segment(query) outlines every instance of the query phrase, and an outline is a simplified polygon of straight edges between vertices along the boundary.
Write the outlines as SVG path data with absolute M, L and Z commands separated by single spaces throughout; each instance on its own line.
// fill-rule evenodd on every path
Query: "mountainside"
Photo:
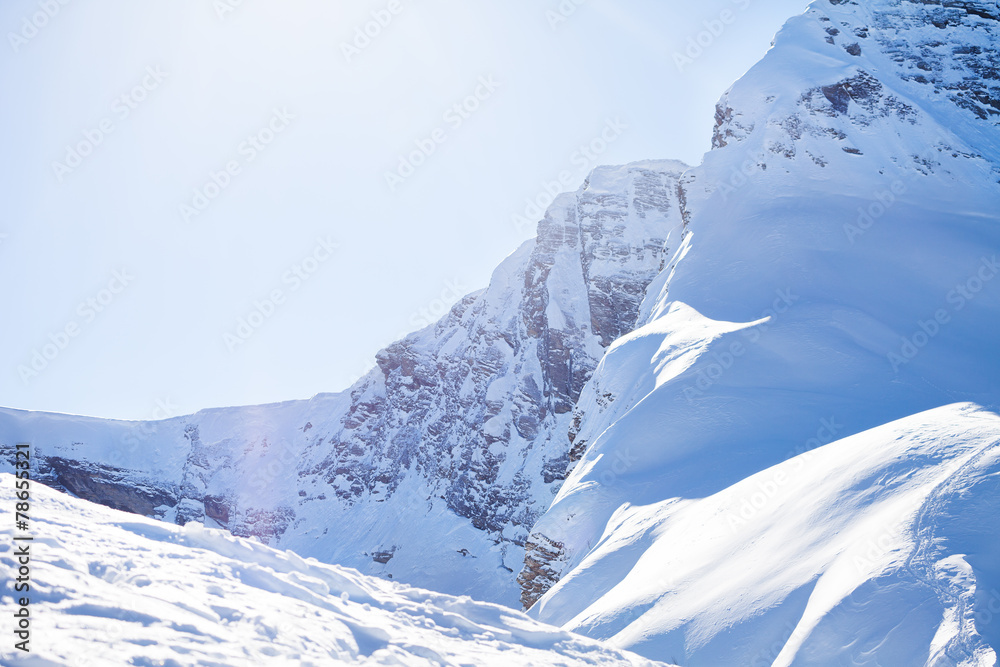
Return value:
M 1000 501 L 1000 353 L 995 342 L 1000 316 L 1000 5 L 982 0 L 818 0 L 781 30 L 771 50 L 718 102 L 711 150 L 698 168 L 663 160 L 596 169 L 578 192 L 559 196 L 529 241 L 497 268 L 487 289 L 464 298 L 443 320 L 378 352 L 378 367 L 346 392 L 276 405 L 221 409 L 145 424 L 0 410 L 0 452 L 5 460 L 16 442 L 33 442 L 44 482 L 102 504 L 182 524 L 203 522 L 301 554 L 444 592 L 530 608 L 529 616 L 683 665 L 994 665 L 1000 648 L 1000 543 L 993 525 Z
M 721 632 L 754 634 L 785 647 L 784 623 L 749 628 L 737 607 L 711 610 L 714 626 L 674 632 L 685 620 L 653 629 L 638 620 L 645 606 L 670 599 L 669 587 L 634 576 L 637 557 L 654 543 L 654 528 L 640 522 L 665 522 L 674 509 L 734 492 L 746 479 L 797 454 L 929 409 L 965 400 L 993 408 L 1000 403 L 1000 358 L 994 340 L 1000 317 L 1000 187 L 998 10 L 996 2 L 819 1 L 785 25 L 768 54 L 723 96 L 717 110 L 713 150 L 682 178 L 688 223 L 667 269 L 654 281 L 640 310 L 640 327 L 612 345 L 582 394 L 574 415 L 573 444 L 584 451 L 550 509 L 533 528 L 522 574 L 522 602 L 539 617 L 585 628 L 657 656 L 667 645 L 681 664 L 713 664 L 711 639 Z M 827 591 L 817 584 L 817 593 L 788 602 L 791 591 L 755 601 L 754 613 L 773 620 L 776 604 L 795 627 L 808 622 L 801 607 Z M 976 601 L 965 611 L 980 614 L 989 601 L 977 578 L 996 586 L 988 561 L 978 553 L 961 575 Z M 824 634 L 803 654 L 790 643 L 779 664 L 830 664 L 842 644 L 823 654 Z M 924 664 L 895 659 L 887 646 L 843 649 L 858 664 Z M 696 522 L 669 534 L 674 541 L 703 539 L 714 528 Z M 873 610 L 901 623 L 908 600 L 902 593 L 895 605 Z M 930 646 L 936 624 L 905 635 L 914 646 Z M 734 567 L 755 568 L 753 559 L 732 543 Z M 814 583 L 836 565 L 832 558 L 796 584 Z M 953 515 L 928 516 L 932 530 L 947 531 Z M 629 581 L 631 602 L 622 595 L 597 597 Z M 976 539 L 993 550 L 983 517 Z M 628 556 L 604 544 L 635 541 Z M 717 577 L 705 572 L 696 585 L 720 587 Z M 805 549 L 788 554 L 788 566 L 810 557 Z M 963 656 L 958 664 L 993 664 L 992 659 Z M 882 585 L 876 571 L 857 586 Z M 785 535 L 786 526 L 770 523 L 769 530 Z M 873 435 L 870 447 L 889 447 Z M 818 472 L 812 484 L 827 484 Z M 944 569 L 929 578 L 952 576 Z
M 313 666 L 339 664 L 430 666 L 447 665 L 627 665 L 649 667 L 659 664 L 534 621 L 511 609 L 382 581 L 343 567 L 326 565 L 190 522 L 183 528 L 105 508 L 36 486 L 33 491 L 30 591 L 20 593 L 30 595 L 28 653 L 19 653 L 7 637 L 0 648 L 0 665 L 68 665 L 96 667 L 130 665 L 258 667 L 262 665 Z M 14 548 L 24 545 L 11 522 L 0 529 L 4 597 L 12 596 Z M 0 474 L 0 500 L 7 508 L 15 502 L 13 477 Z
M 518 591 L 515 580 L 527 531 L 550 502 L 568 467 L 569 444 L 566 438 L 573 406 L 608 344 L 633 328 L 646 287 L 661 269 L 669 250 L 663 245 L 670 230 L 684 225 L 676 184 L 686 165 L 665 161 L 595 169 L 578 193 L 560 195 L 539 224 L 538 238 L 523 245 L 494 272 L 489 288 L 464 298 L 443 320 L 378 352 L 378 367 L 344 393 L 273 405 L 211 410 L 159 422 L 129 423 L 0 409 L 0 442 L 8 454 L 17 441 L 34 443 L 45 481 L 89 500 L 178 523 L 202 521 L 297 552 L 438 590 L 517 605 Z

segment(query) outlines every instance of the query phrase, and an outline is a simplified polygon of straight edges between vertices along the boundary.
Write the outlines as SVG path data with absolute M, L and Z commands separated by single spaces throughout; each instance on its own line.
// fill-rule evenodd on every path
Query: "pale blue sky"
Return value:
M 558 22 L 559 0 L 345 2 L 236 0 L 7 0 L 0 5 L 0 60 L 3 214 L 0 224 L 1 406 L 124 418 L 150 418 L 215 406 L 271 402 L 342 389 L 372 365 L 375 351 L 444 311 L 459 295 L 485 286 L 493 268 L 534 231 L 512 221 L 565 170 L 575 190 L 591 166 L 652 158 L 678 158 L 696 164 L 709 145 L 715 103 L 724 90 L 762 56 L 783 20 L 804 10 L 806 0 L 673 2 L 589 0 L 563 1 L 573 12 Z M 409 175 L 390 189 L 386 177 L 417 145 L 435 150 Z M 626 126 L 599 156 L 577 153 L 615 119 Z M 355 52 L 342 48 L 382 10 L 383 26 L 368 25 L 374 37 Z M 705 52 L 681 70 L 674 60 L 700 32 Z M 239 338 L 241 317 L 259 325 L 245 341 Z M 252 316 L 256 301 L 270 317 Z M 88 155 L 66 155 L 69 145 Z

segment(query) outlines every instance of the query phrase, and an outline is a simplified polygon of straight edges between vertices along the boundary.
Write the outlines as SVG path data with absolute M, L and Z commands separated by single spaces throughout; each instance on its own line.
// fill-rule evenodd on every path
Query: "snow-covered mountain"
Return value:
M 0 410 L 0 448 L 32 441 L 47 483 L 116 508 L 183 524 L 203 522 L 307 556 L 444 592 L 526 607 L 536 618 L 682 665 L 992 665 L 1000 644 L 1000 541 L 997 537 L 1000 362 L 995 333 L 1000 319 L 1000 43 L 998 2 L 979 0 L 818 0 L 781 30 L 768 54 L 724 95 L 717 108 L 712 149 L 698 168 L 667 161 L 598 168 L 577 193 L 559 196 L 539 225 L 537 239 L 522 246 L 497 269 L 487 289 L 464 298 L 443 320 L 379 352 L 377 368 L 346 392 L 276 405 L 222 409 L 145 424 Z
M 607 346 L 635 326 L 640 301 L 667 258 L 666 236 L 684 223 L 676 184 L 686 165 L 664 160 L 596 169 L 577 193 L 560 195 L 538 225 L 538 238 L 523 245 L 496 270 L 487 289 L 465 297 L 444 319 L 378 353 L 378 367 L 344 393 L 273 405 L 211 410 L 158 422 L 130 423 L 0 409 L 0 443 L 8 452 L 19 441 L 34 443 L 45 481 L 78 496 L 121 509 L 180 523 L 200 521 L 314 557 L 440 591 L 517 605 L 519 592 L 516 582 L 528 529 L 549 504 L 566 472 L 570 445 L 566 438 L 574 404 Z
M 819 1 L 784 26 L 767 56 L 725 94 L 718 108 L 713 152 L 682 178 L 688 224 L 668 269 L 655 279 L 642 306 L 639 327 L 612 345 L 582 394 L 574 415 L 573 438 L 583 455 L 528 540 L 522 600 L 537 617 L 578 627 L 656 656 L 668 653 L 682 664 L 745 664 L 741 647 L 777 646 L 774 664 L 989 664 L 996 659 L 975 632 L 997 647 L 995 631 L 980 624 L 996 587 L 996 538 L 986 518 L 996 511 L 997 487 L 974 469 L 945 484 L 947 466 L 935 473 L 944 489 L 969 487 L 976 522 L 957 521 L 952 508 L 899 516 L 900 529 L 915 545 L 892 547 L 895 559 L 840 578 L 843 558 L 868 528 L 867 517 L 883 502 L 904 502 L 892 489 L 924 476 L 931 461 L 949 462 L 949 440 L 986 451 L 989 439 L 966 432 L 964 413 L 944 412 L 894 427 L 903 441 L 940 433 L 925 449 L 907 447 L 874 427 L 963 400 L 995 408 L 1000 402 L 1000 354 L 995 343 L 1000 314 L 1000 161 L 997 2 Z M 750 531 L 728 535 L 716 525 L 783 460 L 862 431 L 866 434 L 827 447 L 842 456 L 858 489 L 827 478 L 838 455 L 816 455 L 824 464 L 794 478 L 799 495 L 783 490 L 782 509 Z M 853 620 L 820 619 L 858 591 L 879 601 L 853 608 Z M 722 564 L 696 546 L 708 539 L 733 561 Z M 967 529 L 968 535 L 933 544 L 912 534 L 947 535 Z M 899 461 L 866 462 L 859 455 L 869 448 Z M 772 541 L 775 535 L 806 537 L 780 550 Z M 840 533 L 821 544 L 809 526 Z M 782 577 L 776 576 L 761 559 L 780 558 Z M 924 617 L 906 617 L 913 606 L 923 605 Z M 731 570 L 751 576 L 725 580 Z M 671 548 L 671 560 L 652 561 Z M 871 463 L 885 469 L 868 477 Z
M 327 565 L 191 522 L 183 528 L 110 509 L 36 486 L 33 499 L 31 589 L 16 596 L 30 595 L 27 654 L 14 649 L 9 628 L 0 650 L 0 664 L 93 667 L 132 665 L 258 667 L 262 665 L 312 666 L 344 664 L 427 666 L 454 665 L 626 665 L 648 667 L 659 664 L 533 620 L 509 608 L 431 592 L 369 577 L 347 568 Z M 4 599 L 13 595 L 14 547 L 26 544 L 11 538 L 25 535 L 8 522 L 0 530 Z M 0 502 L 6 508 L 15 502 L 13 476 L 0 474 Z

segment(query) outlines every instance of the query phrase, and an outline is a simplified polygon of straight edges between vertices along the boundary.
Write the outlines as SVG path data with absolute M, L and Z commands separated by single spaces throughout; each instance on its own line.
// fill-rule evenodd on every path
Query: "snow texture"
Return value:
M 845 664 L 994 666 L 1000 641 L 1000 543 L 993 524 L 1000 511 L 1000 416 L 966 403 L 933 410 L 804 452 L 703 499 L 670 499 L 653 505 L 619 507 L 586 557 L 532 609 L 532 616 L 652 656 L 668 656 L 682 665 L 818 665 Z
M 133 665 L 141 667 L 294 665 L 299 666 L 341 664 L 428 666 L 491 665 L 625 665 L 644 667 L 659 664 L 530 619 L 509 608 L 426 591 L 366 576 L 348 568 L 327 565 L 192 522 L 181 527 L 113 510 L 35 485 L 33 495 L 32 532 L 31 653 L 15 655 L 7 638 L 0 648 L 0 664 L 30 667 L 87 667 Z M 0 549 L 5 601 L 12 594 L 13 526 L 0 528 Z M 13 476 L 0 474 L 0 505 L 10 508 L 15 501 Z
M 553 586 L 531 614 L 685 664 L 994 664 L 997 639 L 993 626 L 973 628 L 993 606 L 997 541 L 988 528 L 997 490 L 976 467 L 952 475 L 945 463 L 963 461 L 953 447 L 978 446 L 990 471 L 989 438 L 970 431 L 968 407 L 918 414 L 964 401 L 994 409 L 1000 402 L 1000 359 L 994 337 L 1000 314 L 1000 206 L 996 54 L 998 13 L 996 2 L 820 1 L 785 25 L 768 54 L 725 94 L 718 108 L 714 150 L 680 179 L 687 223 L 667 268 L 653 281 L 640 311 L 640 327 L 613 343 L 576 404 L 573 441 L 584 450 L 548 512 L 536 523 L 528 542 L 559 544 L 549 563 L 526 562 L 524 573 L 539 569 Z M 931 502 L 931 495 L 908 500 L 887 491 L 932 472 L 940 484 L 968 489 L 972 523 L 953 508 L 929 507 L 914 527 L 902 513 L 899 528 L 915 546 L 893 543 L 892 552 L 910 558 L 909 569 L 877 559 L 871 569 L 849 573 L 851 546 L 868 534 L 868 516 L 884 503 Z M 787 458 L 815 448 L 823 466 L 810 468 L 769 505 L 763 525 L 730 534 L 716 525 Z M 852 491 L 827 474 L 843 465 L 858 486 Z M 925 437 L 907 417 L 940 436 L 920 447 L 905 443 Z M 911 534 L 959 535 L 944 545 Z M 898 419 L 899 442 L 877 429 Z M 697 550 L 711 540 L 726 562 Z M 826 545 L 812 544 L 817 528 L 832 535 Z M 868 448 L 892 463 L 860 459 Z M 677 571 L 687 573 L 676 591 L 670 582 Z M 670 550 L 670 560 L 650 563 Z M 975 423 L 994 419 L 984 411 Z
M 697 168 L 662 160 L 596 169 L 577 192 L 558 196 L 539 224 L 538 234 L 498 267 L 488 288 L 464 298 L 443 320 L 380 351 L 377 368 L 346 392 L 268 406 L 221 409 L 144 425 L 0 409 L 0 455 L 22 440 L 35 443 L 45 483 L 106 505 L 192 527 L 182 530 L 136 518 L 129 521 L 194 541 L 202 523 L 374 575 L 514 606 L 519 599 L 533 617 L 663 660 L 686 665 L 993 665 L 1000 645 L 1000 542 L 996 536 L 1000 386 L 996 331 L 1000 316 L 1000 85 L 997 2 L 982 0 L 818 0 L 784 26 L 767 55 L 724 94 L 717 107 L 712 149 Z M 275 551 L 213 533 L 212 544 L 242 544 L 237 562 Z

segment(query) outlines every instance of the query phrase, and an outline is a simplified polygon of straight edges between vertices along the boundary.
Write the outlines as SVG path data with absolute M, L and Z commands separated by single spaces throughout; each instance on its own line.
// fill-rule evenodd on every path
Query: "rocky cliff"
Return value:
M 665 161 L 595 169 L 578 192 L 560 195 L 539 223 L 537 238 L 523 245 L 496 270 L 488 288 L 463 298 L 442 320 L 387 347 L 377 354 L 377 367 L 344 393 L 318 396 L 310 401 L 205 411 L 160 422 L 134 424 L 11 411 L 0 411 L 0 441 L 7 450 L 20 440 L 34 443 L 44 481 L 88 500 L 179 523 L 201 521 L 297 551 L 432 588 L 517 604 L 516 578 L 528 529 L 550 502 L 566 474 L 570 445 L 566 435 L 577 398 L 609 344 L 635 326 L 644 292 L 671 252 L 666 239 L 683 227 L 677 184 L 686 165 Z

